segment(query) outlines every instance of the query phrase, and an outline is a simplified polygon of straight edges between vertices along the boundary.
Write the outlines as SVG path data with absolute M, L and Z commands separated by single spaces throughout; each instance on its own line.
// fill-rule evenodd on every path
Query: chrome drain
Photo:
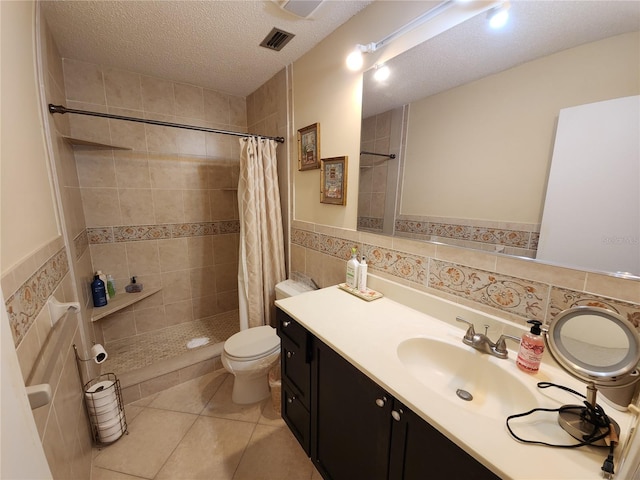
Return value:
M 463 400 L 468 401 L 472 401 L 473 399 L 473 395 L 469 392 L 465 390 L 461 389 L 457 389 L 456 391 L 456 395 Z

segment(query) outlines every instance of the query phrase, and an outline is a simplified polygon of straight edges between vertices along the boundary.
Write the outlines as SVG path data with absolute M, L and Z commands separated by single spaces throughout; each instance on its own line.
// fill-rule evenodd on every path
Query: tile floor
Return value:
M 223 342 L 239 330 L 239 311 L 235 310 L 211 317 L 178 324 L 161 329 L 107 342 L 104 346 L 110 354 L 103 365 L 102 371 L 112 372 L 119 375 L 154 364 L 163 360 L 185 354 L 190 351 L 189 342 L 198 339 L 206 339 L 206 344 L 213 344 Z
M 222 369 L 136 401 L 125 407 L 129 433 L 111 445 L 93 450 L 92 480 L 185 479 L 230 480 L 321 480 L 321 477 L 279 415 L 274 412 L 270 397 L 259 404 L 241 406 L 231 403 L 232 376 Z

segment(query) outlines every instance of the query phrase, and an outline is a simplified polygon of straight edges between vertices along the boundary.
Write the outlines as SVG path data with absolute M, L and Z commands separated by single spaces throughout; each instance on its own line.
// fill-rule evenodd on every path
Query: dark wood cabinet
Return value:
M 312 438 L 311 459 L 326 480 L 351 480 L 356 479 L 379 480 L 388 480 L 388 463 L 391 434 L 391 402 L 387 393 L 337 353 L 319 340 L 314 339 L 313 352 L 312 384 L 316 389 L 312 396 L 311 410 L 312 416 Z
M 282 414 L 285 421 L 314 463 L 325 480 L 423 480 L 427 478 L 461 478 L 477 480 L 494 480 L 499 478 L 432 426 L 382 389 L 378 384 L 323 342 L 316 338 L 297 322 L 278 309 L 278 332 L 282 341 Z
M 281 310 L 277 308 L 277 332 L 281 339 L 281 362 L 282 382 L 281 411 L 284 420 L 298 440 L 307 454 L 310 455 L 310 442 L 311 420 L 310 412 L 311 398 L 311 336 L 307 330 Z
M 427 478 L 441 478 L 483 480 L 498 480 L 498 477 L 424 420 L 397 400 L 395 399 L 392 412 L 393 421 L 390 459 L 389 480 L 423 480 Z

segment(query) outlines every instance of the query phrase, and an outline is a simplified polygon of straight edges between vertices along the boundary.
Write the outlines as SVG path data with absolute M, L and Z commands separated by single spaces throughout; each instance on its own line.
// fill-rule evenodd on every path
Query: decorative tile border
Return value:
M 363 229 L 375 231 L 383 231 L 383 218 L 365 217 L 358 217 L 357 221 L 358 223 L 358 230 Z
M 55 290 L 69 270 L 68 258 L 66 249 L 62 248 L 52 256 L 11 295 L 4 303 L 9 316 L 9 320 L 15 346 L 18 346 L 42 309 L 46 304 L 49 297 Z
M 73 239 L 74 245 L 75 255 L 75 259 L 77 262 L 84 253 L 89 246 L 89 242 L 87 230 L 85 229 L 78 235 Z
M 429 287 L 454 295 L 472 300 L 478 303 L 502 310 L 522 317 L 544 321 L 547 307 L 550 285 L 520 279 L 477 269 L 431 259 L 429 273 Z
M 428 271 L 428 258 L 370 245 L 364 244 L 362 250 L 370 269 L 378 270 L 421 285 L 425 285 Z
M 580 306 L 588 306 L 604 308 L 619 314 L 628 320 L 640 331 L 640 305 L 620 301 L 584 292 L 575 291 L 558 287 L 552 287 L 550 298 L 549 315 L 549 319 L 553 318 L 560 312 L 569 308 Z
M 559 288 L 551 285 L 487 271 L 387 248 L 358 242 L 305 230 L 294 228 L 291 234 L 291 243 L 345 260 L 350 257 L 351 246 L 357 246 L 367 260 L 370 271 L 379 271 L 422 286 L 426 286 L 447 294 L 463 298 L 527 319 L 548 320 L 561 311 L 576 305 L 590 305 L 603 307 L 622 314 L 640 329 L 640 305 L 611 299 L 586 293 Z
M 180 238 L 198 236 L 226 234 L 240 232 L 240 227 L 239 220 L 230 220 L 226 221 L 171 224 L 155 225 L 142 225 L 87 228 L 88 244 L 100 244 L 150 240 Z
M 292 229 L 291 238 L 292 243 L 308 248 L 315 250 L 319 250 L 318 244 L 319 246 L 318 238 L 319 234 L 312 232 L 304 230 L 296 229 Z
M 494 273 L 382 247 L 362 243 L 360 250 L 365 257 L 371 271 L 380 271 L 422 286 L 427 286 L 445 293 L 468 299 L 522 317 L 544 321 L 547 308 L 550 289 L 549 285 Z M 348 259 L 350 248 L 359 243 L 304 230 L 292 229 L 292 243 L 343 259 Z
M 459 240 L 479 242 L 484 244 L 497 245 L 522 248 L 537 248 L 537 239 L 534 247 L 533 236 L 537 238 L 539 234 L 526 231 L 503 229 L 489 227 L 451 224 L 403 219 L 397 219 L 395 222 L 395 231 L 398 233 L 403 233 L 426 236 L 435 236 Z

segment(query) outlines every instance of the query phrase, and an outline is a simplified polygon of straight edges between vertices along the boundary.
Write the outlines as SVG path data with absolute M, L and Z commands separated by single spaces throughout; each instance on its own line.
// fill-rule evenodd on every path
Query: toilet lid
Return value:
M 254 327 L 239 332 L 231 336 L 224 344 L 224 350 L 230 356 L 240 359 L 247 359 L 258 358 L 270 354 L 279 349 L 280 341 L 275 329 L 267 325 L 266 326 Z

